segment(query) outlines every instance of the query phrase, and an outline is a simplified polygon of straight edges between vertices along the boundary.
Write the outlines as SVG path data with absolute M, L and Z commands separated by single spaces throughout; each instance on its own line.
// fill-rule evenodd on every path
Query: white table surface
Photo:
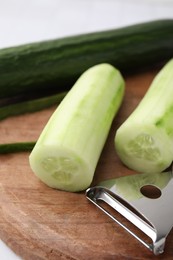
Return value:
M 121 27 L 131 24 L 157 19 L 172 18 L 173 20 L 173 0 L 70 0 L 24 0 L 0 0 L 0 48 L 8 47 L 25 43 L 42 40 L 62 37 L 77 34 Z M 22 259 L 16 255 L 0 240 L 0 260 L 18 260 Z

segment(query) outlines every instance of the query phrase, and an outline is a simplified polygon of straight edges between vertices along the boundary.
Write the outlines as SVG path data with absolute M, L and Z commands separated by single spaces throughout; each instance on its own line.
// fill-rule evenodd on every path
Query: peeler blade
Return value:
M 158 255 L 164 252 L 166 238 L 173 226 L 173 205 L 172 201 L 173 193 L 173 175 L 172 170 L 160 173 L 148 174 L 150 173 L 137 174 L 118 178 L 104 181 L 93 187 L 87 189 L 86 194 L 86 198 L 94 204 L 113 220 L 117 223 L 156 255 Z M 110 210 L 103 206 L 103 203 L 109 205 L 114 210 L 119 213 L 148 237 L 150 238 L 151 242 L 146 241 L 133 231 L 128 226 L 123 224 Z

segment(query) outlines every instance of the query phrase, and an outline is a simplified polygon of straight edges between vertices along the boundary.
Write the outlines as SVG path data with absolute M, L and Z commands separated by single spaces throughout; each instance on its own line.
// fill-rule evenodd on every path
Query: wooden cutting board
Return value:
M 139 242 L 118 225 L 105 215 L 89 201 L 85 198 L 85 192 L 77 193 L 71 193 L 51 189 L 38 180 L 32 172 L 29 166 L 28 161 L 29 153 L 17 153 L 19 154 L 0 155 L 0 238 L 13 250 L 25 260 L 60 259 L 100 260 L 123 259 L 173 259 L 173 232 L 170 233 L 166 241 L 165 253 L 160 256 L 155 256 Z M 116 155 L 113 142 L 116 129 L 127 117 L 131 113 L 143 96 L 156 73 L 155 70 L 126 78 L 126 95 L 122 106 L 113 124 L 107 141 L 98 164 L 94 178 L 93 185 L 100 181 L 110 178 L 113 178 L 133 173 L 128 169 L 122 165 Z M 55 108 L 54 108 L 31 114 L 10 118 L 0 122 L 0 143 L 31 140 L 36 140 L 45 124 Z

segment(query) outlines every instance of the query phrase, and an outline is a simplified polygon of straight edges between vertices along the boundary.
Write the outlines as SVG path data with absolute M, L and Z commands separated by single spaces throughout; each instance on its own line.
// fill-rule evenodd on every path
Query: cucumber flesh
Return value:
M 124 164 L 130 168 L 139 172 L 160 172 L 169 167 L 172 162 L 173 158 L 173 97 L 173 58 L 165 65 L 155 78 L 144 97 L 137 107 L 125 122 L 118 129 L 115 136 L 115 145 L 117 153 Z
M 97 163 L 111 126 L 112 121 L 120 106 L 124 95 L 124 81 L 119 71 L 109 64 L 100 64 L 91 68 L 81 75 L 73 87 L 68 93 L 51 117 L 41 134 L 29 158 L 31 167 L 34 173 L 45 183 L 50 187 L 73 192 L 84 190 L 91 184 Z

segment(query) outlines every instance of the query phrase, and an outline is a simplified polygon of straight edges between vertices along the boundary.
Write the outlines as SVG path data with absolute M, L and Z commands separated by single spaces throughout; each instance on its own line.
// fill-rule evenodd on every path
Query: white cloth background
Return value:
M 70 35 L 116 28 L 136 23 L 157 19 L 173 18 L 173 0 L 70 0 L 12 0 L 0 0 L 0 48 L 3 48 L 30 42 L 62 37 Z M 0 260 L 16 260 L 21 258 L 16 256 L 0 239 Z

